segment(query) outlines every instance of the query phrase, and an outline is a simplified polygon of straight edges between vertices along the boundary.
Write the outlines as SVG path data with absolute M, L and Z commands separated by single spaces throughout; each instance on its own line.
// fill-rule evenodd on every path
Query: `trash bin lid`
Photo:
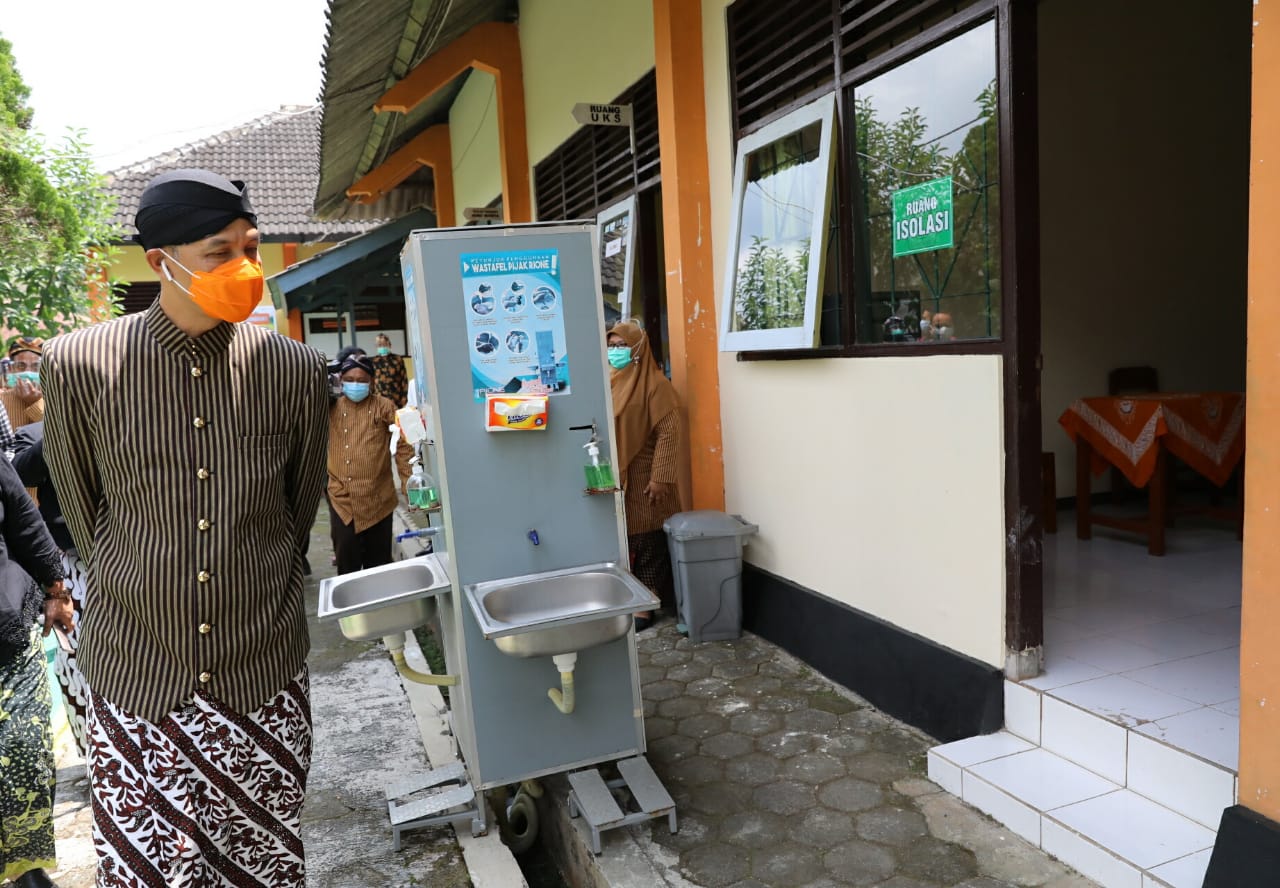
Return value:
M 739 516 L 732 515 L 716 510 L 698 510 L 674 514 L 664 522 L 664 530 L 674 539 L 678 541 L 702 538 L 714 538 L 743 537 L 755 534 L 758 530 L 758 526 L 747 522 Z

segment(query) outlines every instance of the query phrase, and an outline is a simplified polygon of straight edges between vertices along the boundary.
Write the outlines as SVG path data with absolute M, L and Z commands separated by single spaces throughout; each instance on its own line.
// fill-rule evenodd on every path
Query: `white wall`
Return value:
M 473 69 L 450 109 L 449 118 L 451 149 L 457 219 L 454 224 L 464 225 L 463 210 L 469 207 L 484 207 L 501 193 L 502 185 L 498 136 L 497 98 L 495 92 L 495 77 L 489 73 Z
M 530 163 L 537 165 L 579 127 L 570 114 L 575 102 L 607 103 L 654 67 L 653 0 L 521 0 L 519 26 L 524 73 Z
M 1076 397 L 1106 393 L 1107 371 L 1118 366 L 1155 365 L 1163 390 L 1240 390 L 1244 388 L 1249 98 L 1249 0 L 1174 5 L 1158 0 L 1042 0 L 1039 7 L 1040 153 L 1043 372 L 1042 403 L 1044 449 L 1056 452 L 1059 496 L 1074 495 L 1074 457 L 1069 440 L 1056 420 Z M 1105 489 L 1109 475 L 1095 480 L 1094 489 Z
M 727 509 L 761 526 L 746 553 L 748 562 L 995 667 L 1004 665 L 1003 438 L 1001 360 L 994 356 L 919 357 L 742 362 L 725 353 L 719 363 Z M 731 206 L 732 142 L 723 17 L 726 0 L 703 0 L 703 23 L 717 305 L 723 305 L 723 259 Z

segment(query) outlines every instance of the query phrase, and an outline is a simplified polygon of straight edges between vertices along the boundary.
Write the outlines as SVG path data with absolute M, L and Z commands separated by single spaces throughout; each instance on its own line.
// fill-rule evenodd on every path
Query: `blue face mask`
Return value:
M 367 398 L 370 392 L 370 384 L 358 382 L 343 382 L 342 386 L 344 396 L 350 400 L 357 403 L 362 401 Z
M 382 346 L 377 348 L 377 354 L 380 356 L 385 356 L 390 354 L 390 348 L 388 347 Z
M 25 380 L 37 385 L 39 384 L 39 371 L 23 371 L 25 372 L 11 373 L 7 373 L 7 385 L 11 388 L 16 387 L 19 380 Z
M 609 347 L 607 350 L 609 364 L 615 369 L 620 370 L 625 368 L 631 363 L 632 357 L 632 350 L 628 347 Z

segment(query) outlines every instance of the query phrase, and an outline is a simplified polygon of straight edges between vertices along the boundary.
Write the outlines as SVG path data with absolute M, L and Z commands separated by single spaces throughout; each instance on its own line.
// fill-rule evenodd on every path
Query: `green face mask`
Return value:
M 381 356 L 385 356 L 390 354 L 390 347 L 380 346 L 377 349 L 377 354 Z
M 25 371 L 16 373 L 8 373 L 6 381 L 10 388 L 16 387 L 20 380 L 25 380 L 38 385 L 39 383 L 39 371 Z
M 620 370 L 625 368 L 631 363 L 632 357 L 632 350 L 628 347 L 609 347 L 607 350 L 609 364 L 615 369 Z

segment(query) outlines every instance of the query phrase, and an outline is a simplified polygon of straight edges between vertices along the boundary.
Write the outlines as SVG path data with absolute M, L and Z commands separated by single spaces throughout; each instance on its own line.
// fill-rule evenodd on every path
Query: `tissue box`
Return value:
M 547 425 L 548 397 L 544 395 L 495 394 L 491 393 L 486 396 L 486 431 L 516 431 L 545 430 Z

